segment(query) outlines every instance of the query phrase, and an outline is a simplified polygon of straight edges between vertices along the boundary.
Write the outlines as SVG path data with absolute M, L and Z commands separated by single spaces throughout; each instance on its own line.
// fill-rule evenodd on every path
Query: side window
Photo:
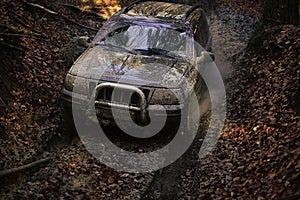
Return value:
M 199 8 L 192 12 L 188 18 L 189 21 L 191 22 L 194 36 L 194 38 L 204 49 L 206 46 L 208 41 L 209 35 L 207 20 L 206 20 L 204 12 Z M 199 50 L 196 50 L 196 54 L 200 55 L 199 54 Z
M 191 23 L 194 36 L 194 37 L 197 42 L 201 42 L 198 40 L 200 39 L 199 36 L 199 28 L 200 30 L 199 24 L 199 20 L 201 17 L 201 10 L 199 9 L 197 9 L 191 13 L 188 18 L 188 19 Z
M 202 40 L 202 44 L 201 45 L 205 48 L 207 45 L 209 37 L 209 29 L 207 21 L 205 15 L 203 14 L 200 19 L 199 22 L 200 31 L 199 29 L 200 37 L 199 35 L 201 42 Z

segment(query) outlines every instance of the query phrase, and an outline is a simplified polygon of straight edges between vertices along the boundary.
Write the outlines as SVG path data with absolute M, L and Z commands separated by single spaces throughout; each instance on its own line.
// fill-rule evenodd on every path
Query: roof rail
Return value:
M 135 1 L 134 1 L 129 5 L 125 7 L 125 8 L 121 10 L 121 14 L 125 14 L 127 12 L 135 5 L 142 2 L 146 2 L 142 0 L 137 0 Z
M 135 1 L 134 1 L 129 5 L 125 7 L 121 10 L 121 14 L 126 14 L 130 9 L 137 4 L 144 2 L 150 1 L 155 2 L 160 2 L 173 3 L 177 3 L 175 2 L 163 0 L 137 0 Z M 184 16 L 182 18 L 183 21 L 187 20 L 187 19 L 191 13 L 197 9 L 202 7 L 202 5 L 201 4 L 197 4 L 193 6 L 184 14 Z
M 123 7 L 125 8 L 121 10 L 121 13 L 124 14 L 130 10 L 133 6 L 139 3 L 150 1 L 154 2 L 158 2 L 173 3 L 182 4 L 184 3 L 179 3 L 175 1 L 173 2 L 174 1 L 158 0 L 137 0 L 135 1 L 134 1 L 129 5 L 125 7 Z M 185 16 L 187 15 L 187 16 L 193 11 L 197 8 L 201 6 L 200 5 L 196 5 L 192 7 Z M 188 5 L 187 3 L 186 5 Z
M 199 8 L 201 8 L 201 6 L 202 5 L 198 4 L 194 6 L 193 6 L 187 11 L 183 17 L 183 20 L 186 20 L 192 12 Z

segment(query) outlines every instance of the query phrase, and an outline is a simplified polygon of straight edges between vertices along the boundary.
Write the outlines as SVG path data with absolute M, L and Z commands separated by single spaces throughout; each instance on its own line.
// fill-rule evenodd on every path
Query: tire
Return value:
M 62 137 L 61 135 L 63 141 L 68 143 L 72 141 L 74 138 L 78 136 L 74 122 L 73 116 L 72 113 L 72 109 L 68 107 L 64 107 L 63 110 L 63 132 Z

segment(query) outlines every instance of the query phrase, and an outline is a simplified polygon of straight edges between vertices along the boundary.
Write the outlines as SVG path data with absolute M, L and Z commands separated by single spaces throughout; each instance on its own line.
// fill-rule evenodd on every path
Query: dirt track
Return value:
M 37 34 L 38 39 L 32 36 L 16 37 L 12 35 L 2 35 L 6 42 L 12 41 L 15 48 L 6 46 L 5 51 L 1 51 L 1 77 L 0 82 L 8 86 L 1 85 L 0 111 L 1 115 L 0 131 L 6 133 L 1 135 L 0 142 L 1 146 L 0 150 L 1 156 L 0 165 L 2 169 L 6 169 L 19 166 L 44 157 L 51 157 L 50 163 L 15 176 L 6 177 L 1 180 L 0 198 L 5 199 L 60 199 L 147 199 L 159 198 L 172 199 L 176 197 L 181 199 L 230 197 L 235 198 L 264 196 L 275 198 L 287 195 L 291 195 L 295 188 L 298 171 L 281 171 L 284 176 L 290 176 L 291 182 L 287 183 L 285 178 L 272 174 L 264 176 L 260 174 L 257 179 L 261 180 L 260 184 L 253 181 L 256 177 L 255 171 L 247 170 L 252 161 L 259 162 L 260 157 L 255 151 L 267 151 L 264 147 L 258 146 L 259 141 L 253 136 L 253 115 L 250 122 L 244 123 L 236 119 L 243 114 L 237 110 L 243 110 L 241 105 L 236 105 L 234 94 L 240 97 L 235 91 L 241 91 L 241 87 L 248 87 L 232 80 L 240 73 L 240 65 L 246 65 L 250 62 L 245 60 L 245 55 L 239 54 L 244 48 L 254 26 L 255 19 L 234 9 L 221 7 L 211 14 L 210 21 L 214 39 L 214 51 L 216 55 L 216 63 L 224 77 L 229 96 L 228 107 L 229 122 L 225 125 L 224 133 L 240 133 L 251 139 L 223 138 L 219 142 L 217 150 L 226 150 L 227 154 L 221 152 L 215 152 L 216 156 L 208 157 L 203 160 L 197 160 L 197 149 L 163 170 L 146 174 L 133 174 L 117 172 L 105 166 L 91 156 L 77 138 L 70 144 L 63 143 L 60 136 L 62 132 L 61 107 L 59 100 L 59 94 L 64 76 L 70 64 L 75 59 L 72 55 L 79 55 L 82 50 L 76 43 L 77 35 L 88 35 L 93 37 L 95 33 L 62 18 L 48 14 L 40 10 L 35 10 L 17 1 L 2 1 L 1 10 L 5 15 L 1 16 L 3 23 L 10 24 L 26 30 L 32 27 L 32 32 L 45 33 L 43 37 Z M 59 10 L 71 19 L 76 19 L 80 24 L 97 28 L 104 22 L 100 17 L 96 19 L 87 13 L 82 13 L 65 6 L 55 4 L 50 2 L 44 4 L 54 10 Z M 290 190 L 285 190 L 277 193 L 273 192 L 280 180 L 284 180 Z M 269 176 L 275 179 L 269 188 L 259 188 Z M 241 170 L 247 171 L 248 180 L 238 174 L 236 170 Z M 273 168 L 280 171 L 279 164 L 276 160 L 271 162 Z M 21 15 L 26 16 L 23 25 L 19 23 Z M 299 126 L 290 123 L 295 131 L 299 130 Z M 12 7 L 17 8 L 15 13 L 9 13 Z M 290 167 L 283 158 L 282 162 L 285 167 Z M 295 151 L 292 155 L 296 161 L 298 155 Z M 242 145 L 248 147 L 238 152 Z M 272 132 L 275 131 L 269 127 L 265 130 Z M 239 193 L 240 187 L 247 190 Z M 245 162 L 243 158 L 247 158 L 249 162 Z M 16 66 L 11 68 L 2 66 Z M 272 145 L 265 145 L 270 149 Z M 249 125 L 245 129 L 244 124 Z M 290 141 L 300 141 L 296 139 Z M 239 185 L 234 184 L 239 181 Z M 297 121 L 296 117 L 293 123 Z
M 175 197 L 179 191 L 175 191 L 176 187 L 182 180 L 181 176 L 191 165 L 187 158 L 180 160 L 168 168 L 158 172 L 145 175 L 138 175 L 114 172 L 96 161 L 95 159 L 91 158 L 79 141 L 75 140 L 72 145 L 61 145 L 57 139 L 51 139 L 54 141 L 49 143 L 55 145 L 43 154 L 52 157 L 51 163 L 35 172 L 32 176 L 28 176 L 20 177 L 18 181 L 1 190 L 2 192 L 10 190 L 9 195 L 15 196 L 36 197 L 43 194 L 48 197 L 53 198 L 78 194 L 83 193 L 91 197 L 95 196 L 104 198 L 113 197 L 120 199 L 126 198 L 137 199 L 142 196 L 150 198 L 157 197 Z M 214 38 L 214 50 L 217 59 L 216 62 L 225 77 L 229 77 L 233 69 L 230 63 L 226 58 L 242 51 L 246 44 L 246 40 L 253 25 L 253 21 L 250 25 L 246 20 L 245 24 L 250 27 L 242 34 L 232 22 L 226 24 L 226 19 L 234 17 L 239 18 L 239 14 L 229 10 L 219 9 L 210 16 L 212 33 Z M 94 187 L 96 182 L 102 189 L 99 191 L 90 191 L 89 187 Z M 158 185 L 148 188 L 151 181 Z M 17 189 L 11 190 L 14 186 Z M 60 188 L 58 193 L 56 188 Z M 54 144 L 58 141 L 58 145 Z M 166 177 L 173 177 L 171 179 Z M 162 194 L 159 190 L 163 191 Z

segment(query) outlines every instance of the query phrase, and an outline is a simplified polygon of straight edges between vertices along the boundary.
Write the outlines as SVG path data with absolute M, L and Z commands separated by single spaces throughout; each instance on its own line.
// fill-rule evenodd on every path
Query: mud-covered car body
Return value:
M 205 86 L 202 79 L 192 62 L 200 53 L 195 51 L 193 39 L 197 42 L 207 51 L 211 51 L 211 37 L 204 13 L 200 7 L 179 4 L 160 2 L 143 2 L 130 5 L 114 15 L 99 31 L 87 50 L 80 56 L 68 72 L 62 92 L 62 98 L 67 106 L 80 104 L 89 106 L 90 102 L 96 107 L 98 119 L 104 124 L 115 122 L 111 112 L 112 107 L 129 112 L 132 119 L 139 124 L 147 124 L 149 120 L 149 110 L 158 116 L 167 114 L 168 119 L 180 118 L 182 112 L 186 106 L 183 102 L 187 102 L 192 90 L 200 98 Z M 132 94 L 129 101 L 122 100 L 122 95 L 128 92 Z M 118 94 L 113 99 L 112 94 L 116 88 Z M 75 82 L 77 82 L 76 91 L 74 90 Z M 189 86 L 185 85 L 187 81 Z M 121 117 L 122 120 L 127 120 Z

